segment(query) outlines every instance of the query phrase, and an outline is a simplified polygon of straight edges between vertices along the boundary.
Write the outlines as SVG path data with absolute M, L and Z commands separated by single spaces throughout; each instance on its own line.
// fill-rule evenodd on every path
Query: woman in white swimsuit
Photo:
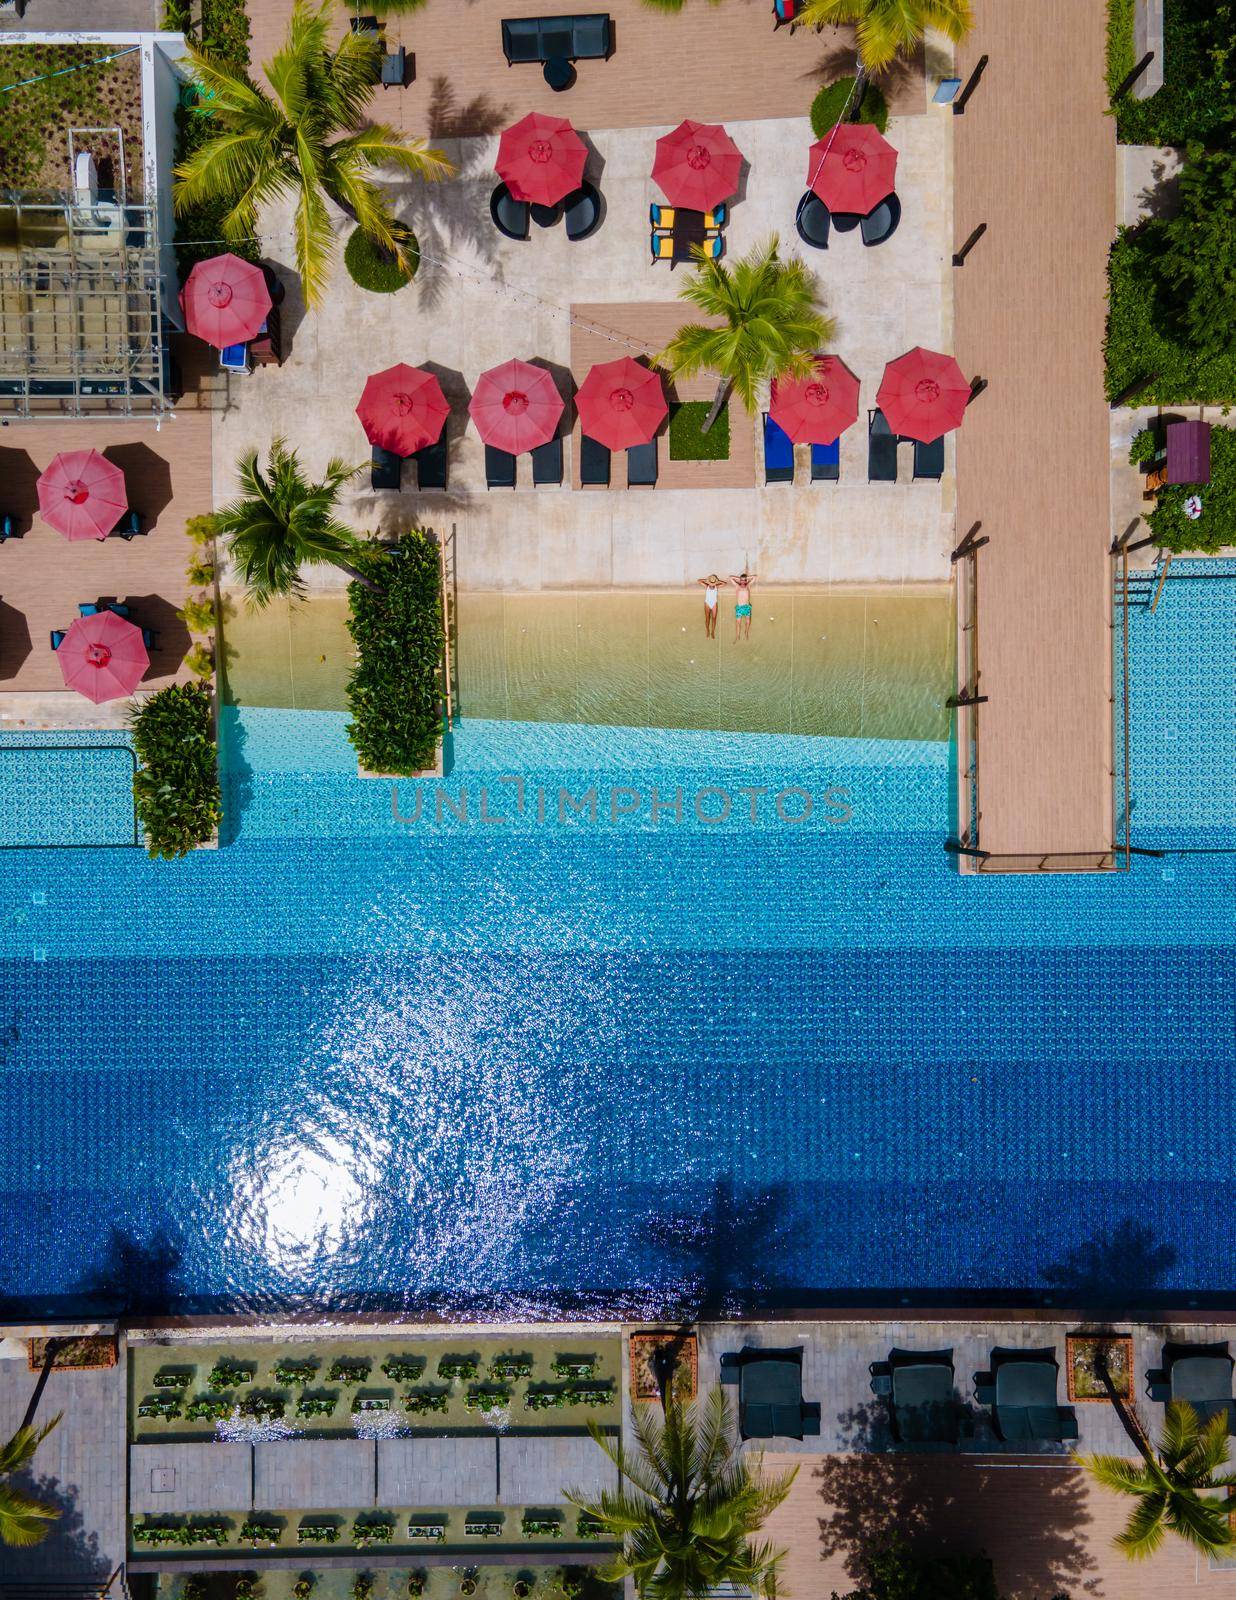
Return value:
M 705 590 L 704 600 L 706 636 L 712 638 L 716 636 L 718 608 L 718 588 L 726 581 L 715 572 L 706 577 L 702 577 L 696 580 Z

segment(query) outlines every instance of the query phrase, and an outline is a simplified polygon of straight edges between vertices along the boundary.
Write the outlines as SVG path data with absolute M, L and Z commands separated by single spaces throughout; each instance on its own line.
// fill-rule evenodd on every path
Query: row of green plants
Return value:
M 232 1536 L 231 1520 L 158 1518 L 134 1524 L 133 1537 L 135 1544 L 153 1547 L 227 1546 Z M 351 1544 L 362 1549 L 394 1543 L 398 1524 L 393 1514 L 377 1513 L 355 1517 L 351 1530 Z M 283 1519 L 258 1515 L 245 1518 L 236 1534 L 237 1542 L 256 1549 L 278 1547 L 285 1527 Z M 524 1511 L 520 1526 L 522 1537 L 561 1538 L 565 1518 L 558 1512 Z M 334 1545 L 340 1542 L 342 1530 L 337 1521 L 305 1520 L 296 1528 L 297 1545 Z M 474 1512 L 465 1517 L 464 1535 L 470 1538 L 499 1538 L 506 1524 L 502 1515 Z M 445 1518 L 412 1517 L 407 1524 L 407 1536 L 412 1540 L 446 1543 L 447 1525 Z M 594 1541 L 605 1537 L 605 1527 L 597 1518 L 581 1512 L 575 1521 L 578 1537 Z
M 278 1384 L 288 1387 L 309 1385 L 322 1376 L 322 1361 L 316 1356 L 302 1357 L 280 1356 L 271 1364 L 270 1373 Z M 208 1388 L 217 1393 L 252 1383 L 259 1373 L 259 1364 L 221 1356 L 213 1365 L 206 1379 Z M 486 1366 L 489 1379 L 508 1382 L 531 1379 L 534 1369 L 534 1357 L 524 1351 L 493 1355 Z M 374 1358 L 365 1356 L 342 1356 L 331 1359 L 324 1376 L 326 1382 L 354 1385 L 368 1381 L 374 1370 Z M 428 1357 L 402 1353 L 383 1358 L 378 1370 L 394 1383 L 416 1383 L 427 1371 Z M 437 1377 L 448 1382 L 475 1380 L 480 1374 L 481 1360 L 477 1354 L 444 1353 L 436 1362 Z M 549 1368 L 559 1378 L 577 1381 L 595 1379 L 600 1363 L 595 1355 L 556 1355 Z M 197 1372 L 196 1366 L 164 1367 L 154 1374 L 151 1384 L 157 1389 L 189 1389 Z
M 573 1567 L 542 1569 L 540 1580 L 534 1572 L 516 1571 L 510 1578 L 510 1588 L 515 1600 L 525 1600 L 536 1591 L 549 1597 L 560 1596 L 562 1600 L 574 1600 L 584 1592 L 593 1569 Z M 232 1581 L 233 1600 L 261 1600 L 264 1586 L 259 1575 L 240 1574 Z M 202 1574 L 188 1574 L 180 1581 L 179 1600 L 207 1600 L 207 1584 Z M 415 1570 L 407 1575 L 404 1588 L 409 1600 L 418 1600 L 425 1594 L 430 1577 L 425 1571 Z M 370 1600 L 374 1587 L 373 1575 L 360 1571 L 353 1580 L 350 1589 L 352 1600 Z M 293 1600 L 309 1600 L 318 1584 L 314 1573 L 303 1573 L 292 1585 Z M 458 1587 L 460 1595 L 469 1596 L 478 1593 L 481 1571 L 476 1567 L 465 1567 L 461 1574 Z

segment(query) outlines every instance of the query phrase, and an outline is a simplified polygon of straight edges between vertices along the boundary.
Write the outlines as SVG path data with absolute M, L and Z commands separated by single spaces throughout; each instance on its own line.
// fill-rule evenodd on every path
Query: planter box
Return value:
M 1096 1370 L 1096 1357 L 1102 1351 L 1106 1352 L 1107 1367 L 1117 1398 L 1126 1401 L 1133 1400 L 1133 1342 L 1130 1334 L 1069 1334 L 1066 1339 L 1066 1364 L 1069 1401 L 1077 1403 L 1109 1402 L 1108 1392 Z
M 393 782 L 404 780 L 412 781 L 418 779 L 442 778 L 444 774 L 443 745 L 441 736 L 439 736 L 436 746 L 434 765 L 414 773 L 386 773 L 369 771 L 358 762 L 357 774 L 360 779 L 377 779 Z
M 642 1332 L 630 1334 L 629 1341 L 630 1382 L 632 1399 L 638 1401 L 659 1400 L 660 1392 L 656 1379 L 654 1358 L 661 1350 L 674 1350 L 676 1358 L 671 1384 L 672 1396 L 683 1402 L 693 1401 L 697 1395 L 698 1373 L 697 1339 L 694 1332 L 684 1335 L 667 1332 Z

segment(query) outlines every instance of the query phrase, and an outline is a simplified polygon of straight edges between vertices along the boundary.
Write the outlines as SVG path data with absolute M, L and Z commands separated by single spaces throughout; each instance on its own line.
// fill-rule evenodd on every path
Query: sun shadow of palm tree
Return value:
M 1109 1232 L 1071 1247 L 1060 1260 L 1043 1268 L 1043 1282 L 1087 1307 L 1108 1309 L 1127 1304 L 1133 1297 L 1142 1306 L 1177 1261 L 1175 1250 L 1167 1244 L 1156 1244 L 1152 1230 L 1128 1217 Z
M 114 1311 L 150 1313 L 166 1312 L 181 1293 L 178 1272 L 182 1252 L 163 1229 L 157 1227 L 144 1241 L 119 1228 L 112 1228 L 102 1261 L 78 1283 L 75 1294 L 88 1305 L 98 1305 Z

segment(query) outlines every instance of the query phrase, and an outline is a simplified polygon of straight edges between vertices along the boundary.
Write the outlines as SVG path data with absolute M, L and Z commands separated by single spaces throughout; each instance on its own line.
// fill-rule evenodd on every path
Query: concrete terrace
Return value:
M 977 553 L 979 693 L 989 699 L 977 712 L 979 845 L 995 858 L 985 866 L 1033 867 L 1041 855 L 1086 853 L 1071 866 L 1097 865 L 1113 843 L 1109 525 L 1109 425 L 1103 387 L 1107 252 L 1115 227 L 1116 175 L 1114 122 L 1106 113 L 1104 78 L 1105 10 L 1102 0 L 976 1 L 974 31 L 959 55 L 962 76 L 984 55 L 988 65 L 963 117 L 955 119 L 955 237 L 961 242 L 981 223 L 988 228 L 956 275 L 956 352 L 964 370 L 988 380 L 958 435 L 958 532 L 979 522 L 991 542 Z
M 419 515 L 438 528 L 455 527 L 455 572 L 461 589 L 499 590 L 667 587 L 693 583 L 699 571 L 748 558 L 767 581 L 785 583 L 946 581 L 953 536 L 952 442 L 943 483 L 910 483 L 907 451 L 898 485 L 867 484 L 865 420 L 887 361 L 917 343 L 948 349 L 951 339 L 950 117 L 944 112 L 891 118 L 888 135 L 898 150 L 903 221 L 888 244 L 868 251 L 854 233 L 808 256 L 838 330 L 832 345 L 862 380 L 860 421 L 842 438 L 841 482 L 812 486 L 802 451 L 796 484 L 765 488 L 756 430 L 732 402 L 732 460 L 683 468 L 670 463 L 666 436 L 660 440 L 663 487 L 628 492 L 620 459 L 611 491 L 573 491 L 574 453 L 568 440 L 563 488 L 533 491 L 525 456 L 517 491 L 485 491 L 482 444 L 467 416 L 467 400 L 481 371 L 515 355 L 551 366 L 565 396 L 596 359 L 660 349 L 682 307 L 675 302 L 684 271 L 648 261 L 648 206 L 661 195 L 649 177 L 656 138 L 674 124 L 606 130 L 583 121 L 573 90 L 560 109 L 576 119 L 597 152 L 590 168 L 606 200 L 606 219 L 592 239 L 571 244 L 561 228 L 537 229 L 526 243 L 502 239 L 488 217 L 497 135 L 446 144 L 460 175 L 444 185 L 399 184 L 395 206 L 419 236 L 423 262 L 414 285 L 391 298 L 354 290 L 340 264 L 323 307 L 300 317 L 287 214 L 267 220 L 267 249 L 290 280 L 286 321 L 294 329 L 286 363 L 217 388 L 214 450 L 216 502 L 233 493 L 233 465 L 241 450 L 293 432 L 308 465 L 318 470 L 332 454 L 367 463 L 369 447 L 353 410 L 368 373 L 401 359 L 435 370 L 452 405 L 449 493 L 417 495 L 411 468 L 402 495 L 372 495 L 367 471 L 356 481 L 349 512 L 356 526 L 391 530 Z M 793 216 L 806 179 L 810 132 L 804 105 L 799 115 L 726 123 L 749 165 L 725 235 L 729 254 L 742 254 L 777 231 L 786 254 L 801 253 Z M 342 586 L 341 576 L 322 567 L 308 576 L 314 586 Z M 691 101 L 675 93 L 662 115 L 686 113 Z M 682 393 L 711 394 L 707 378 Z M 689 472 L 691 486 L 669 486 Z

